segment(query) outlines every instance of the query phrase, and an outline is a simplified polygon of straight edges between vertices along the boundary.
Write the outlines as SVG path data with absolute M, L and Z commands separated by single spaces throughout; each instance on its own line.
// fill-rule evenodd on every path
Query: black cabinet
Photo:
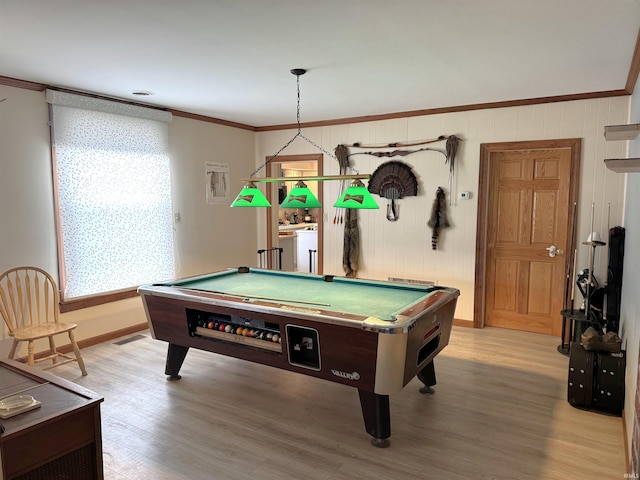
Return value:
M 625 374 L 626 360 L 624 350 L 617 353 L 586 351 L 581 344 L 573 343 L 571 347 L 569 365 L 567 399 L 573 407 L 620 416 L 624 407 L 625 383 Z

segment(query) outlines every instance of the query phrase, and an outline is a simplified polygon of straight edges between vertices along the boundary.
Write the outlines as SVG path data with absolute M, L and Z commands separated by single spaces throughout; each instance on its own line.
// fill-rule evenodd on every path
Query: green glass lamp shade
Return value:
M 341 208 L 366 209 L 378 209 L 379 207 L 368 190 L 360 180 L 356 178 L 334 205 L 334 207 Z
M 281 208 L 320 208 L 322 205 L 309 189 L 303 181 L 299 181 L 280 205 Z
M 231 205 L 231 207 L 271 207 L 270 203 L 263 194 L 256 186 L 253 182 L 248 182 L 238 195 Z

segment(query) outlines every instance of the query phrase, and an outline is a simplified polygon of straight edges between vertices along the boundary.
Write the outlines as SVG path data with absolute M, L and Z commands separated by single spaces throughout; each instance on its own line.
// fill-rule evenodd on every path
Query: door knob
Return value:
M 546 249 L 549 253 L 549 257 L 554 257 L 557 255 L 562 255 L 564 254 L 564 250 L 560 249 L 557 249 L 556 246 L 552 245 L 546 248 Z

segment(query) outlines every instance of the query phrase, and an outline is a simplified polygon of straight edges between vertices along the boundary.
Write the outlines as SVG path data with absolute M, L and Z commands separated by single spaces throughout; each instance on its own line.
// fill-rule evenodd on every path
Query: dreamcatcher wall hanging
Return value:
M 368 188 L 369 191 L 387 199 L 387 211 L 386 216 L 387 220 L 394 222 L 398 220 L 399 216 L 399 205 L 396 200 L 409 196 L 416 196 L 418 191 L 418 183 L 415 175 L 408 164 L 398 161 L 390 161 L 380 165 L 373 173 L 370 178 Z

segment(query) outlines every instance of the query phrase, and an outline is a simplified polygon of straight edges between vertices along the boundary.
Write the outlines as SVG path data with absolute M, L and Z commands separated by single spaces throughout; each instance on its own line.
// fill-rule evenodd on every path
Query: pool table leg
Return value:
M 179 372 L 188 351 L 189 347 L 180 346 L 169 343 L 165 369 L 165 374 L 169 376 L 167 380 L 177 380 L 181 378 Z
M 436 391 L 431 387 L 436 384 L 436 379 L 434 365 L 432 359 L 417 375 L 418 379 L 426 386 L 420 388 L 420 393 L 427 394 L 432 394 Z
M 389 446 L 390 428 L 389 396 L 376 394 L 368 391 L 359 390 L 360 402 L 365 424 L 366 431 L 373 437 L 371 440 L 372 445 L 379 448 L 385 448 Z

